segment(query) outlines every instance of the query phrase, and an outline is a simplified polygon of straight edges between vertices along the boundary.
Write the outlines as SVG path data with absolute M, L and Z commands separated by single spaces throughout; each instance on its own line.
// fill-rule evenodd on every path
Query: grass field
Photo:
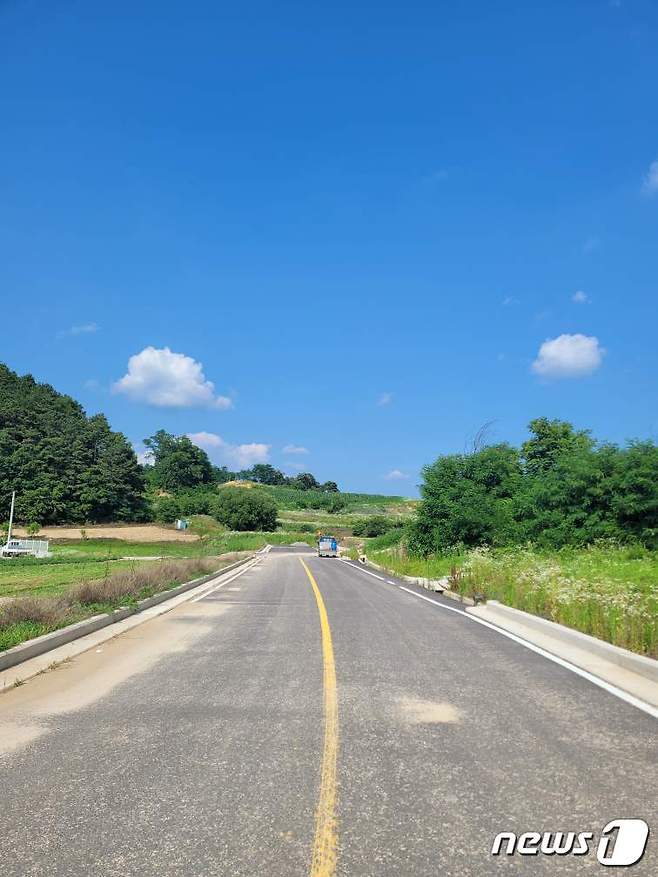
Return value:
M 500 550 L 476 549 L 460 555 L 432 556 L 426 559 L 410 557 L 400 548 L 366 551 L 373 560 L 400 574 L 438 578 L 450 574 L 453 567 L 459 571 L 450 587 L 466 595 L 480 592 L 488 598 L 569 626 L 617 645 L 653 657 L 658 657 L 658 554 L 636 546 L 604 545 L 542 553 L 528 547 Z
M 338 493 L 327 493 L 317 490 L 301 490 L 284 486 L 261 485 L 257 488 L 267 491 L 275 500 L 279 509 L 284 511 L 305 510 L 326 510 L 332 500 L 339 500 L 344 504 L 336 516 L 352 513 L 361 516 L 378 514 L 397 515 L 406 515 L 411 514 L 417 505 L 417 501 L 406 499 L 400 496 L 393 496 L 342 492 Z
M 120 605 L 129 605 L 144 597 L 223 566 L 247 552 L 257 550 L 268 544 L 286 544 L 294 542 L 314 543 L 314 537 L 306 533 L 288 532 L 264 533 L 220 532 L 192 543 L 163 542 L 131 542 L 119 539 L 99 540 L 69 540 L 52 544 L 53 557 L 44 559 L 13 559 L 0 562 L 0 651 L 31 638 L 102 612 L 108 612 Z
M 25 590 L 11 599 L 0 602 L 0 651 L 10 648 L 28 639 L 39 636 L 94 615 L 112 611 L 120 606 L 135 606 L 137 601 L 181 583 L 218 570 L 241 555 L 227 554 L 222 557 L 201 557 L 138 563 L 120 569 L 118 564 L 108 563 L 106 573 L 100 577 L 88 575 L 76 584 L 56 582 L 48 592 L 38 587 L 31 590 Z
M 49 563 L 45 561 L 29 564 L 14 560 L 0 564 L 0 599 L 23 596 L 29 594 L 34 596 L 43 595 L 50 596 L 61 593 L 72 585 L 80 582 L 103 578 L 111 572 L 134 568 L 136 563 L 132 561 L 98 561 L 94 560 L 68 563 Z
M 69 540 L 59 543 L 51 543 L 52 559 L 15 559 L 0 561 L 0 599 L 29 595 L 56 595 L 81 582 L 101 579 L 112 573 L 136 568 L 144 564 L 156 562 L 145 558 L 189 559 L 218 556 L 234 552 L 257 550 L 268 544 L 284 544 L 296 541 L 305 541 L 313 545 L 313 537 L 307 533 L 289 532 L 263 533 L 241 533 L 223 532 L 216 536 L 190 543 L 184 542 L 131 542 L 117 539 L 99 540 Z

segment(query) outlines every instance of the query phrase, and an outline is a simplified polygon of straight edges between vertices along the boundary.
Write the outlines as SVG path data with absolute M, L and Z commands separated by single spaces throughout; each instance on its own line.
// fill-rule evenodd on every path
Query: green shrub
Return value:
M 402 528 L 394 527 L 381 535 L 368 540 L 366 552 L 381 550 L 396 546 L 402 542 L 404 531 Z
M 154 516 L 156 520 L 161 523 L 173 523 L 182 514 L 178 497 L 159 497 L 154 504 Z
M 498 444 L 471 454 L 462 454 L 441 457 L 423 469 L 422 499 L 417 516 L 409 531 L 409 549 L 421 556 L 444 552 L 451 546 L 460 542 L 468 546 L 491 545 L 508 545 L 519 538 L 519 527 L 514 515 L 513 500 L 521 488 L 522 470 L 518 451 L 507 444 Z
M 384 516 L 372 516 L 372 517 L 360 519 L 355 522 L 352 527 L 353 534 L 356 536 L 375 537 L 381 536 L 396 527 L 396 522 Z
M 275 529 L 277 520 L 277 507 L 273 499 L 265 493 L 259 490 L 236 489 L 222 488 L 212 502 L 212 514 L 221 523 L 233 530 L 242 531 L 267 531 Z

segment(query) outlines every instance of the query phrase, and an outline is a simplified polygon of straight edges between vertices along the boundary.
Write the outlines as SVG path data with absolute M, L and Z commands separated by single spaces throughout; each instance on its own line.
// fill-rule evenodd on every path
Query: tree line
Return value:
M 320 482 L 309 472 L 289 477 L 268 463 L 259 463 L 248 469 L 232 471 L 225 466 L 213 466 L 206 452 L 193 443 L 188 436 L 176 436 L 164 430 L 160 430 L 143 441 L 150 459 L 144 470 L 150 485 L 160 490 L 177 491 L 214 484 L 222 484 L 231 481 L 249 481 L 262 484 L 287 486 L 301 490 L 318 490 L 329 493 L 340 491 L 335 481 Z
M 88 417 L 81 406 L 70 397 L 59 393 L 48 384 L 36 382 L 31 375 L 19 376 L 0 363 L 0 514 L 8 516 L 11 492 L 17 491 L 16 520 L 46 524 L 75 521 L 145 520 L 148 516 L 144 474 L 131 445 L 123 434 L 111 430 L 103 414 Z
M 469 454 L 445 455 L 423 469 L 419 512 L 408 533 L 409 550 L 422 555 L 445 551 L 456 546 L 503 546 L 530 542 L 543 547 L 583 546 L 604 538 L 640 542 L 650 548 L 658 548 L 658 447 L 653 441 L 631 441 L 625 446 L 598 442 L 586 430 L 576 430 L 569 422 L 539 418 L 529 422 L 530 437 L 519 449 L 504 443 L 484 447 Z
M 336 482 L 319 483 L 310 472 L 289 478 L 269 464 L 257 464 L 250 469 L 232 473 L 225 467 L 213 466 L 205 451 L 193 444 L 187 436 L 175 436 L 161 429 L 143 442 L 151 456 L 147 465 L 140 465 L 132 445 L 122 433 L 111 429 L 104 415 L 87 416 L 81 405 L 70 396 L 59 393 L 49 384 L 37 382 L 31 375 L 20 376 L 0 362 L 0 521 L 8 517 L 12 490 L 17 491 L 16 520 L 25 523 L 35 522 L 41 525 L 77 522 L 149 521 L 157 514 L 157 494 L 211 489 L 232 480 L 248 480 L 263 484 L 283 484 L 301 491 L 320 490 L 330 495 L 339 491 Z

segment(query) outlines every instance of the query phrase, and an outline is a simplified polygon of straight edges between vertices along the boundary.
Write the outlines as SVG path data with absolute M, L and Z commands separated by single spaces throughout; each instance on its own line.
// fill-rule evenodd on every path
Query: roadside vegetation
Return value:
M 24 641 L 100 613 L 109 612 L 121 606 L 133 606 L 140 600 L 194 578 L 219 570 L 241 555 L 227 554 L 220 558 L 202 557 L 137 564 L 117 570 L 115 566 L 100 578 L 85 577 L 77 584 L 51 597 L 41 594 L 19 597 L 0 603 L 0 651 L 10 648 Z
M 124 540 L 69 540 L 51 545 L 53 556 L 45 559 L 21 558 L 3 561 L 0 565 L 0 600 L 28 593 L 32 595 L 50 595 L 59 593 L 76 583 L 104 578 L 111 574 L 164 560 L 197 560 L 222 557 L 230 553 L 258 550 L 268 544 L 288 544 L 292 542 L 314 542 L 309 533 L 291 532 L 238 532 L 222 531 L 215 535 L 192 542 L 135 543 Z
M 583 548 L 566 547 L 558 550 L 525 547 L 495 548 L 482 547 L 421 557 L 409 554 L 404 546 L 384 548 L 376 546 L 377 540 L 371 540 L 366 549 L 369 559 L 399 574 L 437 579 L 449 576 L 449 589 L 470 597 L 480 595 L 574 628 L 617 645 L 658 659 L 658 553 L 635 545 L 601 543 Z
M 376 562 L 400 574 L 433 578 L 451 577 L 451 588 L 468 596 L 478 593 L 649 656 L 658 657 L 658 447 L 650 442 L 631 442 L 625 447 L 598 443 L 585 431 L 575 431 L 569 423 L 539 419 L 530 424 L 531 437 L 519 450 L 508 445 L 474 448 L 470 454 L 443 456 L 423 470 L 422 498 L 416 516 L 404 530 L 391 530 L 382 536 L 364 541 L 362 548 Z

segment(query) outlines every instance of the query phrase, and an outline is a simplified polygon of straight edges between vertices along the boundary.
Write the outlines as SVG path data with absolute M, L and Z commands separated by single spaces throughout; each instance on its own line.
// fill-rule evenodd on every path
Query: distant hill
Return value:
M 0 521 L 8 519 L 11 490 L 17 491 L 16 517 L 18 521 L 46 524 L 69 522 L 93 522 L 140 519 L 144 513 L 144 477 L 132 447 L 124 435 L 111 430 L 104 415 L 87 416 L 82 406 L 70 397 L 59 393 L 48 384 L 36 382 L 31 375 L 19 376 L 0 363 Z

